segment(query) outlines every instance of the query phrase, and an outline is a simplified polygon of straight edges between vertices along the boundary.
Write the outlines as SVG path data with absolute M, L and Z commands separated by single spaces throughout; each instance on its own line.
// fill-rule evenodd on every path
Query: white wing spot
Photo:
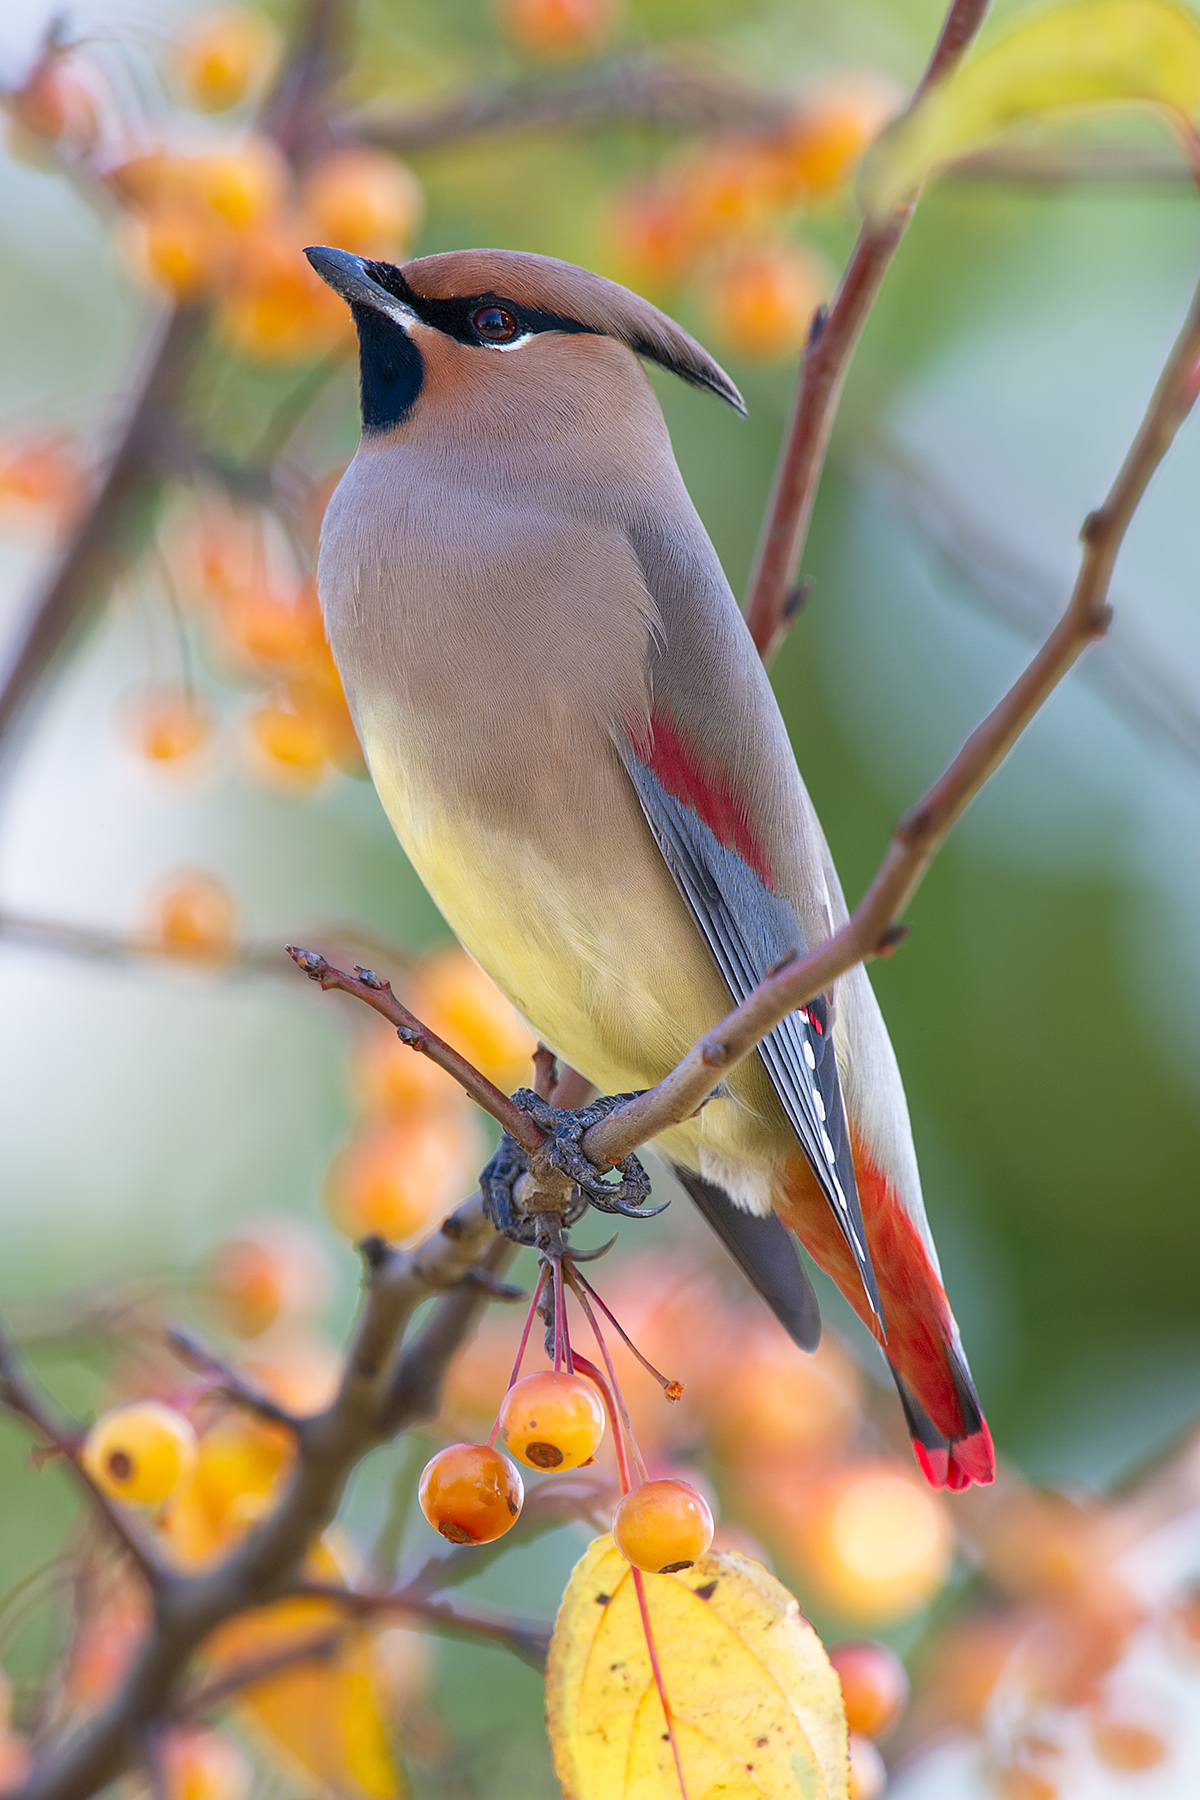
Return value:
M 827 1157 L 830 1162 L 835 1161 L 835 1151 L 830 1138 L 826 1131 L 822 1131 L 821 1137 L 824 1150 Z
M 816 1066 L 816 1058 L 811 1044 L 806 1040 L 803 1046 L 805 1059 L 810 1070 L 815 1070 Z
M 815 1087 L 813 1090 L 813 1098 L 816 1111 L 819 1118 L 824 1121 L 826 1117 L 826 1111 L 824 1102 L 821 1093 Z

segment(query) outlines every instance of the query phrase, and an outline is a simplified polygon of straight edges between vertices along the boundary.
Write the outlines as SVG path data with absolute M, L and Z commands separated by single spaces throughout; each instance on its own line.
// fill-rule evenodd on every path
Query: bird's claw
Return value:
M 537 1153 L 525 1152 L 506 1132 L 480 1179 L 486 1214 L 500 1232 L 517 1242 L 534 1244 L 539 1230 L 538 1212 L 551 1209 L 533 1206 L 526 1206 L 515 1191 L 523 1176 L 529 1176 L 535 1189 L 539 1178 L 553 1172 L 566 1188 L 566 1205 L 558 1207 L 564 1227 L 578 1222 L 589 1206 L 606 1213 L 646 1219 L 664 1208 L 645 1209 L 651 1181 L 639 1159 L 631 1154 L 615 1165 L 619 1180 L 613 1181 L 589 1162 L 580 1145 L 586 1132 L 631 1095 L 602 1097 L 581 1108 L 568 1111 L 555 1108 L 531 1090 L 521 1088 L 511 1098 L 548 1135 Z

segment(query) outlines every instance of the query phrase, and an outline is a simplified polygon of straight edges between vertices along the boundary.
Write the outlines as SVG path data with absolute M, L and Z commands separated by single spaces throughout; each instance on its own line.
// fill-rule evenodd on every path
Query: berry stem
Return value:
M 577 1370 L 593 1381 L 600 1391 L 606 1407 L 615 1445 L 618 1467 L 618 1472 L 622 1495 L 629 1494 L 633 1486 L 628 1455 L 622 1432 L 620 1419 L 606 1378 L 597 1366 L 584 1356 L 577 1355 L 575 1361 Z
M 511 1389 L 519 1377 L 521 1366 L 546 1279 L 546 1268 L 544 1264 L 540 1269 L 507 1387 Z M 486 1441 L 489 1447 L 494 1447 L 499 1431 L 499 1412 Z
M 642 1354 L 598 1293 L 577 1268 L 573 1268 L 574 1279 L 573 1284 L 578 1297 L 580 1288 L 590 1297 L 617 1331 L 625 1344 L 638 1361 L 659 1384 L 670 1399 L 677 1400 L 682 1394 L 684 1384 L 666 1377 Z
M 576 1271 L 569 1269 L 565 1273 L 588 1320 L 604 1361 L 640 1478 L 644 1482 L 647 1478 L 647 1471 L 639 1449 L 608 1347 L 583 1287 L 579 1285 Z M 614 1419 L 614 1434 L 618 1436 L 616 1423 Z
M 683 1800 L 688 1800 L 688 1796 L 679 1749 L 675 1733 L 673 1718 L 658 1657 L 651 1624 L 643 1574 L 637 1567 L 630 1567 L 636 1593 L 653 1677 L 663 1711 L 672 1750 L 678 1782 Z

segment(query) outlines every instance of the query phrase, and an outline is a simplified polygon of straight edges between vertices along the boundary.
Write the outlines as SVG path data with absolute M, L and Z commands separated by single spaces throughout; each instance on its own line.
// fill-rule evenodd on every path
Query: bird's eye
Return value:
M 488 342 L 505 342 L 515 337 L 518 329 L 517 321 L 506 308 L 496 305 L 490 305 L 481 308 L 473 314 L 471 323 L 479 336 Z

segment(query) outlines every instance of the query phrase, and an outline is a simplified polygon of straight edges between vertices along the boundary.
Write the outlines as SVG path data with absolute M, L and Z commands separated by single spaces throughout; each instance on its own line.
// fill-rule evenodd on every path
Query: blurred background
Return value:
M 6 1234 L 0 1300 L 57 1392 L 82 1412 L 172 1382 L 156 1338 L 165 1317 L 190 1316 L 300 1404 L 319 1403 L 355 1298 L 354 1237 L 418 1235 L 471 1186 L 487 1129 L 348 1007 L 311 989 L 281 952 L 290 940 L 373 964 L 511 1087 L 528 1078 L 523 1031 L 453 951 L 364 778 L 308 586 L 320 512 L 357 439 L 356 365 L 341 313 L 298 265 L 297 245 L 315 238 L 394 256 L 491 243 L 583 261 L 649 293 L 710 344 L 747 395 L 749 422 L 654 373 L 681 467 L 737 592 L 745 582 L 807 323 L 854 241 L 853 165 L 919 75 L 941 17 L 932 0 L 363 0 L 328 104 L 339 130 L 288 164 L 253 124 L 297 25 L 287 9 L 221 16 L 155 0 L 89 0 L 56 26 L 49 5 L 10 0 L 0 24 L 10 141 L 0 160 L 0 650 L 5 660 L 105 464 L 173 305 L 192 333 L 172 438 L 103 603 L 40 688 L 0 766 L 0 1165 Z M 1169 1467 L 1175 1519 L 1200 1499 L 1186 1430 L 1200 1411 L 1200 935 L 1200 619 L 1194 577 L 1199 436 L 1187 427 L 1137 517 L 1115 577 L 1116 627 L 1054 698 L 944 851 L 912 907 L 913 939 L 873 975 L 908 1086 L 930 1220 L 1005 1473 L 1003 1518 L 978 1496 L 934 1501 L 916 1481 L 878 1366 L 826 1283 L 827 1343 L 811 1364 L 774 1337 L 677 1199 L 659 1222 L 623 1229 L 600 1290 L 690 1389 L 681 1423 L 634 1386 L 649 1451 L 665 1468 L 687 1458 L 720 1499 L 733 1541 L 769 1558 L 831 1640 L 865 1629 L 890 1638 L 934 1695 L 887 1750 L 912 1792 L 1177 1794 L 1200 1699 L 1142 1672 L 1125 1737 L 1030 1749 L 1025 1688 L 997 1724 L 997 1671 L 1040 1608 L 1112 1655 L 1048 1704 L 1059 1721 L 1101 1704 L 1151 1605 L 1133 1577 L 1083 1604 L 1058 1551 L 1087 1537 L 1090 1572 L 1130 1549 L 1129 1507 Z M 852 372 L 805 564 L 814 589 L 772 676 L 851 902 L 872 874 L 892 825 L 1015 673 L 1069 589 L 1080 523 L 1117 469 L 1187 304 L 1200 258 L 1200 207 L 1153 126 L 1115 120 L 1029 143 L 1023 180 L 1000 160 L 949 173 L 930 189 L 885 285 Z M 399 1660 L 413 1724 L 403 1752 L 418 1794 L 551 1795 L 538 1677 L 493 1649 L 440 1645 Z M 30 1467 L 23 1434 L 0 1424 L 1 1587 L 54 1567 L 79 1527 L 65 1482 Z M 363 1553 L 430 1555 L 429 1530 L 404 1516 L 427 1444 L 372 1457 L 349 1498 L 347 1528 Z M 21 1731 L 81 1615 L 25 1589 L 0 1620 Z M 478 1590 L 548 1618 L 588 1531 L 574 1522 L 490 1567 Z M 486 1431 L 513 1322 L 495 1314 L 456 1371 L 440 1431 Z M 1157 1579 L 1194 1647 L 1200 1531 Z M 638 68 L 669 71 L 645 103 L 592 103 Z M 255 1760 L 264 1793 L 340 1776 Z M 451 117 L 460 95 L 492 97 L 490 129 Z M 975 1688 L 937 1710 L 974 1653 Z

